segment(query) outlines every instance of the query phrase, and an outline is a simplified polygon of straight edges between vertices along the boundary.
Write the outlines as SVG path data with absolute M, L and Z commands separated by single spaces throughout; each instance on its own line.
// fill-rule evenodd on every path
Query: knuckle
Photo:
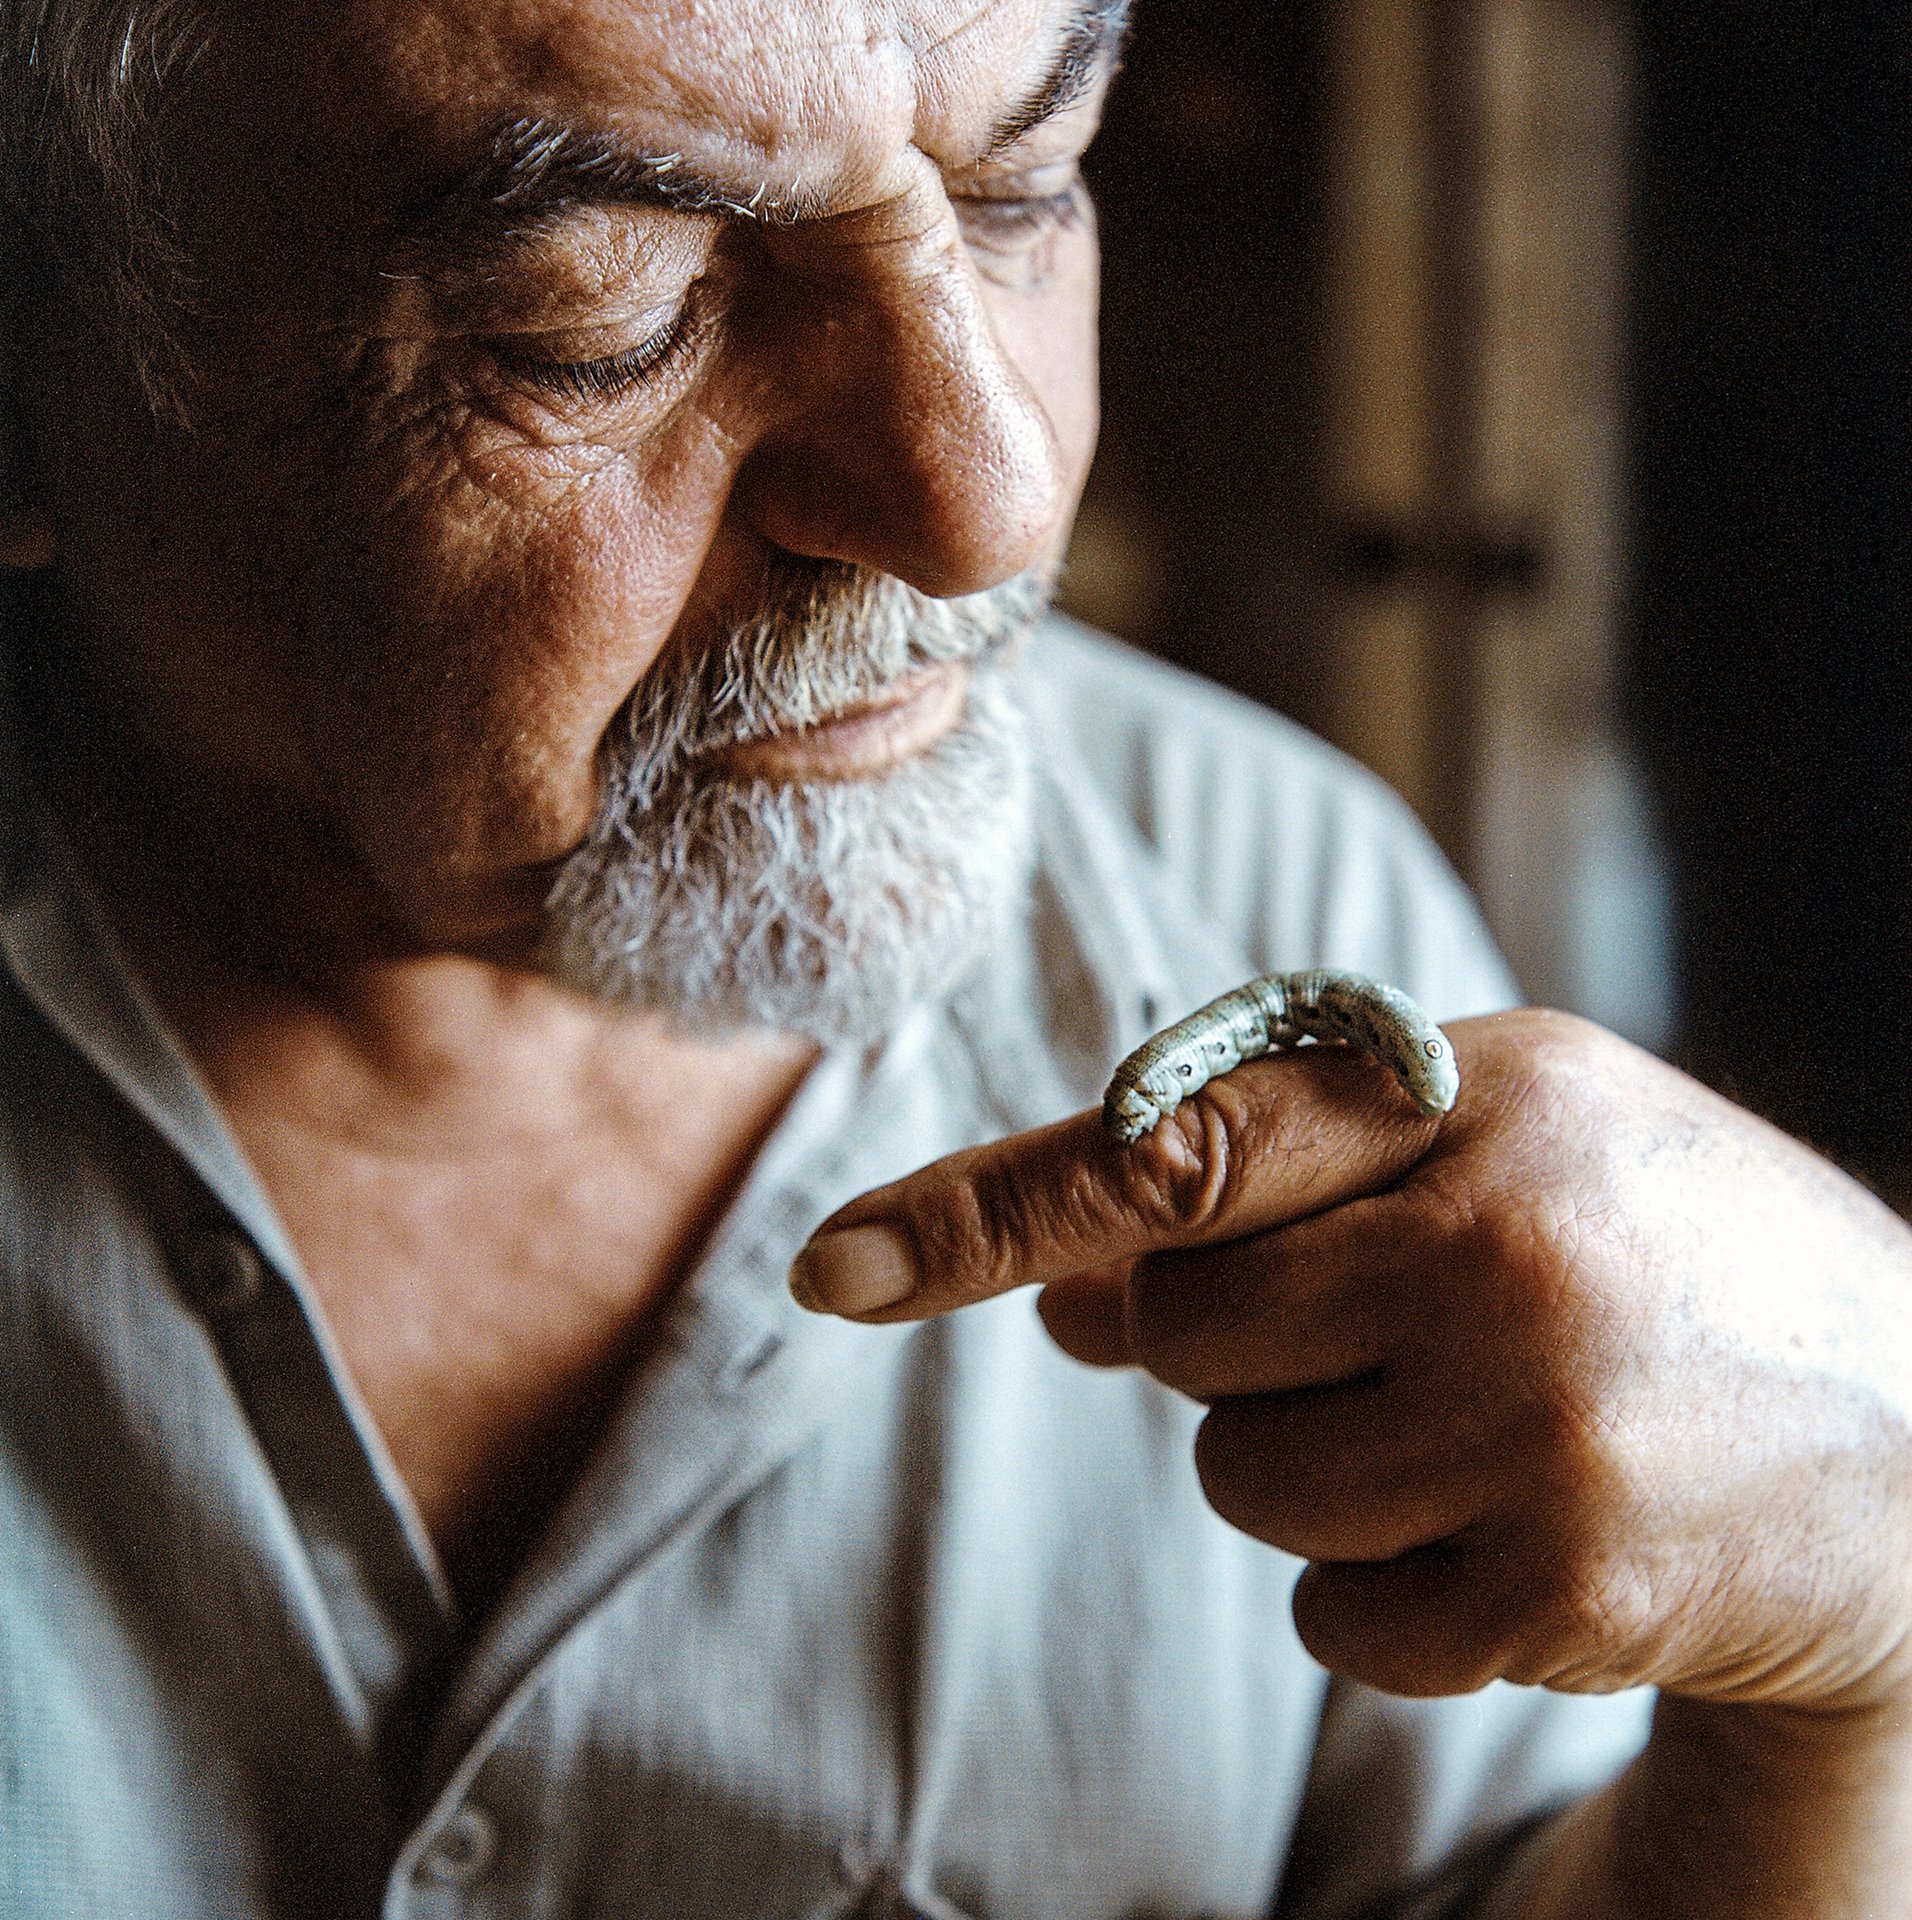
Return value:
M 1585 1078 L 1589 1053 L 1597 1048 L 1604 1035 L 1602 1029 L 1580 1016 L 1550 1008 L 1523 1009 L 1514 1026 L 1528 1075 L 1539 1085 L 1552 1086 L 1577 1082 Z
M 1590 1547 L 1562 1553 L 1546 1585 L 1548 1601 L 1540 1616 L 1538 1636 L 1528 1659 L 1551 1678 L 1569 1666 L 1582 1672 L 1604 1670 L 1611 1662 L 1641 1647 L 1652 1633 L 1658 1614 L 1653 1582 L 1637 1563 Z
M 1641 1491 L 1629 1440 L 1612 1409 L 1570 1383 L 1546 1380 L 1512 1388 L 1511 1397 L 1517 1402 L 1495 1421 L 1501 1465 L 1494 1471 L 1495 1504 L 1509 1511 L 1519 1509 L 1543 1541 L 1555 1542 L 1560 1556 L 1552 1564 L 1578 1566 L 1584 1541 L 1603 1538 L 1641 1512 Z
M 1135 1267 L 1126 1296 L 1127 1328 L 1131 1349 L 1139 1363 L 1166 1385 L 1198 1398 L 1218 1384 L 1212 1353 L 1218 1343 L 1229 1343 L 1229 1316 L 1218 1314 L 1207 1297 L 1212 1290 L 1191 1283 L 1178 1255 L 1144 1257 Z
M 1504 1451 L 1519 1469 L 1511 1507 L 1504 1481 L 1490 1575 L 1482 1592 L 1507 1646 L 1505 1676 L 1518 1684 L 1583 1688 L 1625 1683 L 1625 1656 L 1647 1644 L 1663 1597 L 1626 1546 L 1635 1518 L 1630 1477 L 1616 1455 L 1619 1437 L 1606 1430 L 1597 1413 L 1563 1395 L 1547 1396 L 1530 1405 Z
M 1561 1305 L 1565 1279 L 1559 1250 L 1545 1223 L 1524 1206 L 1491 1206 L 1476 1210 L 1456 1237 L 1469 1270 L 1476 1278 L 1485 1301 L 1491 1303 L 1500 1317 L 1517 1319 L 1527 1329 L 1550 1320 Z
M 1002 1290 L 1017 1268 L 1017 1251 L 1029 1232 L 1030 1197 L 998 1174 L 986 1170 L 972 1177 L 951 1177 L 919 1216 L 916 1228 L 917 1251 L 925 1272 L 959 1298 L 984 1299 Z
M 1499 1651 L 1490 1636 L 1481 1636 L 1469 1614 L 1466 1575 L 1450 1549 L 1434 1546 L 1383 1564 L 1350 1563 L 1310 1565 L 1296 1586 L 1293 1603 L 1296 1628 L 1309 1653 L 1329 1669 L 1370 1686 L 1406 1697 L 1472 1693 L 1500 1675 Z
M 1507 1035 L 1503 1087 L 1508 1114 L 1521 1130 L 1538 1138 L 1554 1134 L 1591 1099 L 1602 1099 L 1601 1089 L 1611 1069 L 1614 1038 L 1582 1017 L 1551 1010 L 1532 1010 L 1521 1013 Z
M 1546 1351 L 1583 1321 L 1587 1307 L 1588 1265 L 1583 1258 L 1588 1226 L 1571 1210 L 1551 1209 L 1533 1196 L 1465 1191 L 1452 1181 L 1432 1180 L 1420 1197 L 1423 1207 L 1431 1208 L 1436 1241 L 1445 1247 L 1476 1306 L 1479 1326 L 1518 1355 Z
M 1195 1466 L 1203 1495 L 1220 1517 L 1242 1531 L 1260 1537 L 1266 1524 L 1262 1501 L 1257 1496 L 1268 1474 L 1256 1470 L 1258 1463 L 1253 1449 L 1247 1444 L 1238 1410 L 1225 1403 L 1210 1410 L 1198 1429 L 1194 1449 Z
M 1411 1476 L 1398 1476 L 1378 1505 L 1373 1534 L 1376 1557 L 1388 1559 L 1458 1535 L 1473 1522 L 1482 1504 L 1480 1490 L 1470 1476 L 1443 1470 L 1444 1461 L 1417 1467 Z
M 1116 1198 L 1126 1213 L 1146 1231 L 1176 1241 L 1198 1237 L 1224 1220 L 1240 1181 L 1242 1123 L 1240 1101 L 1231 1093 L 1212 1087 L 1189 1101 L 1116 1159 Z

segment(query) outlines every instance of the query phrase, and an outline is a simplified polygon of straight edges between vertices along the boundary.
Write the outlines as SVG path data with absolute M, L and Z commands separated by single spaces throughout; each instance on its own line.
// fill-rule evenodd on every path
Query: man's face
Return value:
M 534 931 L 555 865 L 585 838 L 599 803 L 601 751 L 639 681 L 706 657 L 803 562 L 838 561 L 939 597 L 976 594 L 1057 562 L 1094 440 L 1095 237 L 1075 169 L 1096 122 L 1111 52 L 1101 9 L 1065 0 L 340 0 L 223 25 L 173 130 L 186 246 L 200 278 L 200 427 L 178 440 L 151 430 L 71 313 L 41 344 L 48 371 L 38 428 L 69 602 L 150 761 L 253 781 L 321 819 L 400 925 L 426 942 L 508 949 Z M 960 707 L 960 669 L 875 747 L 798 741 L 747 770 L 771 783 L 866 774 L 872 753 L 916 754 Z

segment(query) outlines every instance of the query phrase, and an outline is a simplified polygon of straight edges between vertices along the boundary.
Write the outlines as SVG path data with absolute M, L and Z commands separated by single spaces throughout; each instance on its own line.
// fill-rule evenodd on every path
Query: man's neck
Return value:
M 728 1134 L 716 1114 L 782 1106 L 815 1051 L 804 1041 L 764 1033 L 705 1040 L 680 1034 L 654 1015 L 613 1013 L 521 972 L 458 955 L 367 961 L 314 990 L 309 983 L 211 977 L 190 984 L 175 961 L 161 999 L 216 1093 L 234 1115 L 271 1111 L 279 1121 L 393 1160 L 508 1159 L 558 1141 L 615 1130 L 635 1154 L 654 1138 L 667 1159 L 679 1161 L 687 1137 Z

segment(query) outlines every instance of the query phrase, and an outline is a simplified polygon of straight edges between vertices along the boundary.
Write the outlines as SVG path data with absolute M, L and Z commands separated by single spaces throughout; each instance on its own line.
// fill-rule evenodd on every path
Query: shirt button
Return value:
M 215 1231 L 204 1234 L 190 1249 L 187 1268 L 188 1288 L 203 1311 L 217 1315 L 234 1313 L 253 1304 L 264 1290 L 265 1274 L 263 1258 L 247 1237 L 231 1231 Z
M 440 1885 L 463 1888 L 477 1884 L 489 1870 L 498 1853 L 498 1837 L 494 1823 L 480 1808 L 466 1804 L 446 1822 L 420 1860 L 419 1871 L 422 1877 Z

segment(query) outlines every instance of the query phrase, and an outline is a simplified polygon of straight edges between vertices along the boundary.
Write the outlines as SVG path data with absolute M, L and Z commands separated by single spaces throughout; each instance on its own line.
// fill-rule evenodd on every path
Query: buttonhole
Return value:
M 731 1361 L 720 1378 L 724 1391 L 735 1392 L 745 1386 L 775 1360 L 785 1345 L 784 1335 L 773 1331 L 767 1333 L 753 1346 Z

